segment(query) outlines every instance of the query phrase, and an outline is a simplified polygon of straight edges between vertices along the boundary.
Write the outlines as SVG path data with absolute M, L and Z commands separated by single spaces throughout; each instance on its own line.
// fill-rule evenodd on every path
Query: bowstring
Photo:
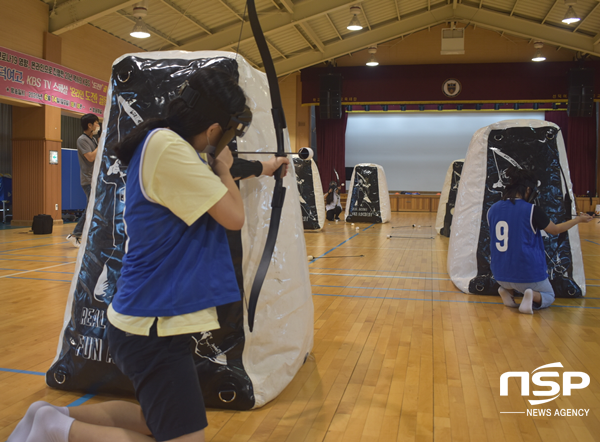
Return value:
M 238 39 L 238 42 L 236 50 L 236 59 L 235 57 L 236 63 L 239 54 L 239 50 L 243 28 L 246 19 L 247 5 L 247 1 L 245 4 L 245 7 L 243 15 L 243 19 Z

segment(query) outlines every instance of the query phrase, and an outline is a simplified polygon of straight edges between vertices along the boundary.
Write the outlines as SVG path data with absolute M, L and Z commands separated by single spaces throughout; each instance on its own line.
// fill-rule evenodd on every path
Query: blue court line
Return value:
M 24 279 L 48 281 L 61 282 L 71 282 L 71 280 L 57 280 L 53 279 L 35 278 L 20 277 L 14 276 L 6 276 L 2 279 Z
M 341 243 L 331 249 L 318 257 L 314 258 L 309 264 L 314 262 L 324 256 L 328 254 L 342 245 L 357 236 L 360 232 L 355 234 Z M 362 230 L 363 232 L 367 230 L 376 224 L 374 223 Z
M 359 298 L 374 299 L 395 300 L 418 301 L 438 302 L 457 303 L 480 304 L 488 304 L 503 305 L 503 302 L 475 301 L 447 300 L 436 299 L 418 298 L 406 298 L 374 296 L 354 295 L 337 295 L 321 294 L 313 293 L 313 296 L 327 296 L 336 297 Z M 572 306 L 564 305 L 552 304 L 552 307 L 576 308 L 587 309 L 600 309 L 599 307 Z
M 32 371 L 21 370 L 5 368 L 0 368 L 0 371 L 8 372 L 12 372 L 16 373 L 25 374 L 38 375 L 45 376 L 45 373 Z
M 89 400 L 95 396 L 94 394 L 87 394 L 85 395 L 71 403 L 66 406 L 68 407 L 73 407 L 81 405 Z
M 22 374 L 28 374 L 32 375 L 45 376 L 47 373 L 40 372 L 12 369 L 4 368 L 0 368 L 0 371 L 17 373 Z M 73 407 L 81 405 L 89 400 L 95 396 L 94 394 L 86 394 L 66 406 L 68 407 Z
M 588 239 L 584 239 L 584 241 L 587 241 L 597 245 L 600 245 L 600 243 L 598 243 L 594 241 Z

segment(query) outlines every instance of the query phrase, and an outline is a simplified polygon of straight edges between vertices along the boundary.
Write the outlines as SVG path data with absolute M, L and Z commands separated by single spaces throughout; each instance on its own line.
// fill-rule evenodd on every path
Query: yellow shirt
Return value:
M 193 147 L 174 132 L 166 129 L 155 132 L 147 143 L 141 159 L 141 179 L 144 195 L 150 200 L 167 208 L 189 225 L 193 223 L 205 213 L 227 193 L 227 188 L 205 163 L 201 161 Z M 206 331 L 220 328 L 215 307 L 178 316 L 164 317 L 143 317 L 123 315 L 115 311 L 111 303 L 106 314 L 113 325 L 123 331 L 137 335 L 148 336 L 150 328 L 156 319 L 158 336 L 168 336 Z

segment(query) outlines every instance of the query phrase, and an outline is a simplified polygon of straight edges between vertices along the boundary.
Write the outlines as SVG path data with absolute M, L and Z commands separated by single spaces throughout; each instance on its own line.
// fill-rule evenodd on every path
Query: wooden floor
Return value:
M 394 213 L 390 224 L 359 225 L 360 230 L 346 223 L 329 223 L 321 233 L 306 233 L 307 255 L 323 257 L 309 264 L 315 312 L 313 353 L 283 394 L 261 409 L 246 412 L 208 411 L 207 441 L 370 441 L 599 441 L 600 433 L 600 225 L 595 221 L 580 228 L 588 296 L 583 300 L 558 300 L 551 308 L 528 317 L 502 305 L 499 298 L 460 294 L 450 281 L 446 269 L 448 239 L 434 234 L 434 214 Z M 55 356 L 77 250 L 64 240 L 74 225 L 55 227 L 53 235 L 35 236 L 26 229 L 0 230 L 0 441 L 5 441 L 31 402 L 43 399 L 58 405 L 101 402 L 108 398 L 56 391 L 45 386 L 43 375 Z M 508 371 L 534 371 L 538 366 L 561 361 L 566 371 L 583 371 L 591 377 L 590 386 L 541 406 L 531 407 L 526 400 L 541 397 L 521 397 L 517 379 L 509 380 L 509 396 L 500 396 L 500 375 Z M 530 416 L 516 413 L 530 409 L 589 410 L 587 416 Z M 392 233 L 403 238 L 386 239 Z

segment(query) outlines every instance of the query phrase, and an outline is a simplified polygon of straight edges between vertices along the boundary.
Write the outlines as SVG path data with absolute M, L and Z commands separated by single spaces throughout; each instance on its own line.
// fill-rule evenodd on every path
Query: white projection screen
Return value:
M 349 114 L 346 132 L 346 167 L 352 167 L 361 163 L 372 163 L 382 165 L 385 171 L 390 191 L 441 191 L 449 164 L 456 159 L 465 158 L 468 147 L 473 135 L 478 129 L 503 120 L 514 119 L 535 119 L 544 120 L 544 112 L 461 112 L 448 113 L 363 113 Z

